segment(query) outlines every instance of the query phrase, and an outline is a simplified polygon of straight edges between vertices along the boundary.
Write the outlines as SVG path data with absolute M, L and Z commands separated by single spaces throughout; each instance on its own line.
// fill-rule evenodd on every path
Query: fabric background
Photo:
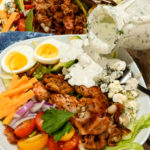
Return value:
M 49 34 L 34 32 L 23 32 L 15 31 L 17 32 L 12 32 L 0 33 L 0 52 L 10 45 L 15 43 L 16 42 L 23 40 L 34 38 L 39 37 L 45 36 L 49 36 L 53 34 Z

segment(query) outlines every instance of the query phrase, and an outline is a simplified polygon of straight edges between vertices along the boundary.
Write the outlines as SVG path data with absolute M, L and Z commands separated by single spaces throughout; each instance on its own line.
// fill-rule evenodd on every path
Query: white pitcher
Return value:
M 150 49 L 150 0 L 124 0 L 122 3 L 116 6 L 110 6 L 98 5 L 89 15 L 87 24 L 88 34 L 88 38 L 90 46 L 92 46 L 97 54 L 107 54 L 111 53 L 113 49 L 116 49 L 116 47 L 122 47 L 140 50 Z

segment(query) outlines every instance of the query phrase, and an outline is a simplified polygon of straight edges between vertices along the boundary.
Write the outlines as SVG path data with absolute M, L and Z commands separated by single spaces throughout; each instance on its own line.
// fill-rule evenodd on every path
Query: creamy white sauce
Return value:
M 95 77 L 100 73 L 101 73 L 102 69 L 102 67 L 93 61 L 86 53 L 82 53 L 78 58 L 79 62 L 71 67 L 67 70 L 69 72 L 66 75 L 67 78 L 69 76 L 70 79 L 68 80 L 69 84 L 73 85 L 71 86 L 78 85 L 85 85 L 86 87 L 90 87 L 96 85 L 94 78 Z

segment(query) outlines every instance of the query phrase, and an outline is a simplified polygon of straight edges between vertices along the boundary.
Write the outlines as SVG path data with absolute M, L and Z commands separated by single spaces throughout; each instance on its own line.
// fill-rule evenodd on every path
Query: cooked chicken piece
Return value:
M 81 139 L 82 143 L 84 147 L 84 148 L 89 149 L 95 150 L 93 149 L 98 150 L 96 149 L 100 150 L 103 149 L 106 145 L 107 144 L 106 139 L 108 137 L 107 132 L 106 134 L 96 135 L 98 136 L 90 135 L 82 136 Z
M 73 91 L 73 88 L 65 81 L 61 79 L 57 78 L 50 78 L 49 81 L 50 82 L 46 84 L 46 89 L 47 89 L 54 92 L 58 93 L 63 94 L 69 93 Z
M 91 98 L 88 102 L 88 111 L 90 111 L 90 112 L 98 114 L 99 116 L 103 116 L 106 112 L 105 112 L 108 106 L 108 102 L 105 96 L 103 95 L 100 96 L 102 97 Z
M 46 89 L 42 83 L 43 82 L 39 82 L 35 83 L 33 87 L 33 91 L 35 95 L 35 97 L 38 98 L 36 99 L 40 101 L 44 100 L 48 100 L 50 96 L 50 94 Z
M 72 123 L 78 128 L 81 135 L 94 134 L 100 134 L 106 131 L 108 127 L 109 123 L 110 122 L 108 117 L 104 117 L 106 112 L 106 110 L 108 106 L 107 101 L 105 96 L 102 98 L 101 99 L 102 95 L 101 97 L 89 98 L 82 98 L 78 101 L 83 105 L 78 105 L 81 106 L 83 108 L 84 105 L 86 108 L 85 112 L 84 110 L 84 115 L 81 111 L 82 116 L 82 118 L 79 112 L 79 117 L 76 116 L 72 118 Z
M 50 74 L 46 74 L 43 76 L 43 80 L 41 80 L 45 83 L 49 83 L 51 81 L 48 79 L 53 78 L 62 79 L 63 81 L 64 77 L 62 74 L 58 74 L 48 73 Z
M 99 87 L 95 87 L 95 86 L 88 88 L 86 86 L 82 85 L 80 86 L 75 86 L 75 91 L 80 94 L 86 97 L 98 97 L 102 95 L 102 93 Z
M 37 13 L 36 18 L 37 23 L 41 24 L 42 22 L 45 26 L 50 27 L 51 27 L 52 23 L 53 19 L 52 21 L 52 17 L 49 17 L 49 18 L 45 15 L 41 13 Z
M 117 105 L 117 110 L 114 117 L 115 122 L 117 125 L 121 125 L 120 124 L 119 118 L 121 114 L 124 109 L 124 105 L 120 103 L 115 103 L 116 107 Z
M 71 1 L 72 0 L 64 0 L 64 4 L 69 5 L 70 5 Z
M 14 133 L 14 131 L 11 127 L 7 126 L 6 127 L 4 131 L 4 133 L 7 137 L 7 141 L 8 140 L 10 144 L 16 144 L 18 141 L 18 139 Z
M 122 130 L 121 130 L 118 128 L 112 128 L 108 139 L 108 145 L 111 146 L 115 146 L 117 142 L 118 143 L 120 141 L 121 141 L 123 133 Z
M 51 100 L 56 104 L 58 108 L 62 110 L 66 110 L 73 113 L 78 112 L 80 108 L 79 108 L 77 99 L 76 98 L 76 97 L 66 94 L 52 94 L 50 100 Z
M 110 122 L 108 117 L 105 117 L 101 118 L 98 116 L 94 117 L 94 115 L 89 115 L 88 113 L 88 117 L 91 116 L 93 116 L 89 118 L 85 120 L 86 119 L 82 120 L 81 118 L 77 119 L 79 118 L 76 118 L 73 124 L 78 128 L 80 134 L 83 135 L 89 135 L 87 134 L 97 135 L 101 134 L 107 131 L 109 126 L 109 124 Z
M 63 19 L 63 21 L 64 25 L 67 30 L 73 30 L 74 28 L 74 22 L 73 18 L 69 16 L 65 16 Z
M 64 16 L 63 12 L 59 11 L 55 13 L 53 17 L 55 18 L 56 22 L 60 23 L 61 22 L 63 21 L 63 16 Z

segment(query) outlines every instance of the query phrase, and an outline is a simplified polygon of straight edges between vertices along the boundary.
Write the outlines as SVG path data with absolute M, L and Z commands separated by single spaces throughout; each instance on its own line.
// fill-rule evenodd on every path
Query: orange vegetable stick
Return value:
M 4 125 L 9 125 L 13 119 L 14 116 L 16 112 L 17 111 L 13 112 L 5 118 L 2 122 Z
M 28 81 L 28 82 L 32 84 L 36 83 L 37 81 L 37 79 L 35 78 L 33 78 Z
M 2 10 L 0 10 L 0 18 L 2 19 L 7 18 L 7 12 Z
M 10 16 L 8 20 L 7 21 L 6 25 L 3 27 L 2 32 L 7 32 L 10 28 L 16 17 L 18 13 L 14 12 L 10 15 Z
M 10 85 L 10 89 L 18 80 L 18 75 L 14 74 Z
M 32 88 L 33 87 L 32 83 L 28 83 L 26 84 L 21 86 L 17 88 L 8 90 L 8 91 L 2 93 L 2 95 L 6 97 L 7 96 L 12 97 L 10 96 L 14 96 L 22 92 L 26 92 L 25 91 Z
M 27 92 L 22 94 L 17 98 L 14 100 L 10 100 L 12 101 L 8 104 L 10 105 L 7 105 L 4 109 L 0 110 L 0 119 L 3 119 L 1 118 L 6 117 L 11 114 L 11 113 L 16 111 L 19 107 L 23 105 L 34 96 L 34 92 L 31 90 Z
M 27 76 L 23 76 L 22 78 L 14 83 L 13 82 L 10 88 L 11 89 L 17 88 L 18 87 L 26 83 L 27 83 L 28 79 Z

